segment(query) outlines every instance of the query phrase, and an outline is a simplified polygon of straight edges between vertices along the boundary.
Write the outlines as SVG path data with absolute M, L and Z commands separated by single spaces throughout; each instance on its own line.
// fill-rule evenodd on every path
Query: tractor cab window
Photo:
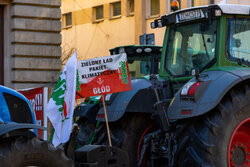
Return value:
M 4 91 L 3 95 L 8 106 L 9 111 L 11 118 L 11 119 L 13 122 L 22 123 L 32 123 L 33 121 L 30 108 L 29 107 L 27 103 L 23 100 L 11 94 L 5 93 Z
M 250 49 L 249 45 L 250 33 L 250 19 L 248 18 L 232 18 L 228 19 L 228 33 L 227 50 L 229 57 L 229 59 L 246 64 L 246 65 L 250 66 Z
M 143 76 L 148 75 L 151 73 L 151 62 L 152 57 L 148 56 L 130 56 L 132 57 L 128 57 L 128 64 L 130 73 L 130 77 L 133 79 L 134 78 L 138 78 Z
M 195 68 L 201 71 L 209 65 L 215 60 L 215 56 L 217 31 L 217 20 L 213 20 L 211 23 L 205 22 L 198 22 L 186 24 L 178 24 L 170 26 L 167 44 L 165 64 L 167 70 L 171 75 L 176 76 L 184 76 L 191 75 L 191 70 Z

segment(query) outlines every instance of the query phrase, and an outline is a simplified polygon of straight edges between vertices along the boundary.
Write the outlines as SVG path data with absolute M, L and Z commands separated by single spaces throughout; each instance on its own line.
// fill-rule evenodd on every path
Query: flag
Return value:
M 52 143 L 55 147 L 59 145 L 60 143 L 64 143 L 68 141 L 69 139 L 72 127 L 72 120 L 74 108 L 75 98 L 76 87 L 77 65 L 77 53 L 75 52 L 72 57 L 68 60 L 59 78 L 45 111 L 52 124 L 54 128 L 54 132 L 52 135 Z

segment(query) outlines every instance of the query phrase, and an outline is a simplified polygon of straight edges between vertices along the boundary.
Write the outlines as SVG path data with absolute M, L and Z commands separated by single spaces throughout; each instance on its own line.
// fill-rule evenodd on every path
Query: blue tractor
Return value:
M 47 129 L 36 124 L 35 115 L 30 105 L 28 100 L 21 94 L 13 90 L 3 86 L 0 86 L 0 167 L 24 167 L 29 166 L 50 167 L 68 167 L 72 166 L 72 161 L 67 158 L 63 152 L 64 151 L 54 148 L 49 142 L 41 140 L 37 136 L 37 129 L 47 130 Z

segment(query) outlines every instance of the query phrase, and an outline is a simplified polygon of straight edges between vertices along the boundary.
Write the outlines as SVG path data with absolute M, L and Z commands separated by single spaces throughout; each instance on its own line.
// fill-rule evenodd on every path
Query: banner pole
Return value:
M 112 146 L 110 134 L 109 128 L 107 115 L 106 110 L 105 100 L 104 95 L 102 95 L 103 105 L 104 109 L 105 119 L 107 131 L 109 143 L 109 146 L 113 147 Z

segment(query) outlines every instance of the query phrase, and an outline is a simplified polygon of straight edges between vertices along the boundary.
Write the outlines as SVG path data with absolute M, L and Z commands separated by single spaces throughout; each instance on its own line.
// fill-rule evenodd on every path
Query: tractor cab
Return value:
M 126 53 L 127 55 L 128 64 L 130 73 L 130 76 L 132 79 L 137 78 L 143 77 L 147 75 L 154 74 L 158 74 L 159 72 L 159 64 L 161 55 L 162 47 L 158 46 L 148 45 L 130 45 L 126 46 L 122 46 L 111 49 L 110 50 L 110 54 L 112 55 L 122 53 Z
M 167 77 L 178 85 L 175 90 L 177 91 L 185 83 L 190 79 L 191 72 L 194 68 L 200 72 L 231 66 L 233 68 L 243 65 L 248 66 L 250 59 L 250 49 L 248 46 L 248 40 L 250 36 L 250 27 L 249 6 L 243 5 L 222 4 L 220 5 L 211 5 L 199 7 L 195 7 L 177 11 L 167 15 L 165 15 L 151 23 L 151 28 L 159 28 L 165 26 L 167 26 L 165 37 L 161 62 L 163 65 L 160 72 L 161 76 Z

